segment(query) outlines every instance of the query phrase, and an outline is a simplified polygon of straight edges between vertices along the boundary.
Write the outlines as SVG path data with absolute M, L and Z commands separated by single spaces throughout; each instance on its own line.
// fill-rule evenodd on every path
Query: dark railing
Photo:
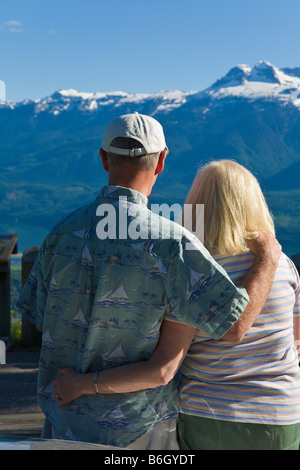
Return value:
M 9 337 L 10 333 L 10 259 L 11 255 L 17 253 L 17 246 L 18 236 L 14 234 L 10 235 L 4 234 L 0 234 L 0 337 L 5 338 Z
M 11 268 L 10 263 L 11 259 L 11 255 L 17 253 L 17 245 L 18 235 L 6 235 L 0 234 L 0 340 L 5 342 L 8 347 L 10 345 L 11 325 L 11 287 L 10 283 L 11 279 Z M 21 346 L 27 347 L 40 346 L 41 342 L 41 333 L 37 331 L 34 325 L 24 317 L 22 317 L 22 333 Z M 32 247 L 25 250 L 22 255 L 21 276 L 21 284 L 24 286 L 39 252 L 39 247 Z

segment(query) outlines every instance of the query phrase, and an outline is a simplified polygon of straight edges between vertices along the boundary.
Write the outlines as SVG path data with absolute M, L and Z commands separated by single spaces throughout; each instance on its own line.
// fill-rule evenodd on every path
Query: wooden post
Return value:
M 17 253 L 17 245 L 18 235 L 8 235 L 0 234 L 0 337 L 8 338 L 10 335 L 10 257 L 12 253 Z
M 41 345 L 41 334 L 36 328 L 26 317 L 22 316 L 22 346 L 26 347 L 39 346 Z M 22 285 L 23 287 L 30 273 L 38 255 L 40 247 L 32 247 L 27 249 L 23 252 L 22 261 Z

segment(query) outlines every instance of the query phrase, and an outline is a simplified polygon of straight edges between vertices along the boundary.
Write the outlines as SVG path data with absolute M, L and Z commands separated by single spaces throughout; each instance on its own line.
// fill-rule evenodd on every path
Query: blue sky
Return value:
M 55 90 L 73 88 L 79 91 L 123 91 L 133 93 L 152 93 L 164 90 L 203 90 L 226 73 L 232 67 L 240 63 L 254 65 L 260 60 L 268 60 L 279 68 L 300 66 L 300 0 L 204 0 L 0 0 L 0 79 L 6 83 L 6 96 L 9 101 L 20 101 L 24 99 L 37 99 L 52 94 Z

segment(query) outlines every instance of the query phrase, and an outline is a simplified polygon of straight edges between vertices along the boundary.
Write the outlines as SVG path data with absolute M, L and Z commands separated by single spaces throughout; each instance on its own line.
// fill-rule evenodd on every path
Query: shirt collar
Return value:
M 143 194 L 137 191 L 130 188 L 114 185 L 105 185 L 100 191 L 98 198 L 106 198 L 117 199 L 122 196 L 127 198 L 127 200 L 134 203 L 148 206 L 149 202 L 148 198 Z

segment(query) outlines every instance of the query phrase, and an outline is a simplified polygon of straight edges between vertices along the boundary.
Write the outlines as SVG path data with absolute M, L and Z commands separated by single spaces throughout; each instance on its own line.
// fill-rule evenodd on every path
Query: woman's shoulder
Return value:
M 255 259 L 255 256 L 251 251 L 232 255 L 225 255 L 216 251 L 211 253 L 216 262 L 228 271 L 235 270 L 235 271 L 249 269 L 252 265 Z M 276 272 L 277 276 L 284 274 L 292 275 L 292 278 L 299 279 L 299 274 L 297 269 L 291 258 L 290 258 L 283 252 L 282 252 L 279 260 Z
M 221 254 L 220 252 L 216 251 L 212 253 L 212 255 L 215 260 L 216 261 L 221 264 L 237 264 L 250 262 L 251 264 L 255 258 L 255 257 L 251 251 L 235 254 Z
M 294 276 L 298 283 L 299 283 L 299 274 L 297 269 L 294 263 L 291 258 L 286 255 L 286 254 L 282 252 L 277 269 L 282 271 L 286 271 L 290 273 Z
M 216 252 L 212 254 L 215 260 L 227 273 L 231 277 L 234 282 L 238 282 L 239 279 L 250 269 L 253 264 L 255 258 L 251 251 L 232 255 L 226 255 Z

